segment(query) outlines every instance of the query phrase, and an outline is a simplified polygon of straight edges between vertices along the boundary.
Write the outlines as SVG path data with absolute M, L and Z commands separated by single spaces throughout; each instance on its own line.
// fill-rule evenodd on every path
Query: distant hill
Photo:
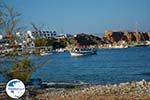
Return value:
M 87 34 L 83 33 L 79 33 L 81 34 L 77 34 L 75 38 L 80 45 L 92 45 L 103 44 L 107 44 L 107 42 L 103 39 L 97 36 Z
M 119 41 L 123 40 L 129 43 L 133 42 L 131 41 L 138 42 L 150 40 L 150 33 L 148 32 L 118 32 L 108 31 L 106 32 L 105 33 L 104 37 L 108 40 L 113 43 L 115 42 L 119 42 Z

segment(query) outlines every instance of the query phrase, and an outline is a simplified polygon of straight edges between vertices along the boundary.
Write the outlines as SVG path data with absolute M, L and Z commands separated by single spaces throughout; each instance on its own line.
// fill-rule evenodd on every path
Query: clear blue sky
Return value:
M 56 31 L 60 32 L 62 31 L 66 33 L 76 33 L 80 32 L 95 33 L 101 33 L 105 31 L 106 30 L 126 30 L 135 31 L 136 29 L 136 23 L 138 23 L 138 29 L 141 31 L 150 31 L 150 0 L 4 0 L 6 3 L 11 5 L 21 12 L 25 24 L 30 24 L 28 23 L 33 22 L 39 24 L 44 24 L 46 28 L 47 27 L 52 29 L 56 29 Z

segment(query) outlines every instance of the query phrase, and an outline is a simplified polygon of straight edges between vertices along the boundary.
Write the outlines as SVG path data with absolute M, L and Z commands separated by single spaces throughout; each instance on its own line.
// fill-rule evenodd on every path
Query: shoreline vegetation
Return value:
M 150 82 L 143 80 L 139 81 L 135 81 L 122 83 L 116 84 L 107 84 L 103 85 L 99 84 L 87 84 L 73 83 L 53 82 L 49 82 L 41 83 L 45 86 L 43 87 L 38 86 L 40 85 L 26 85 L 26 91 L 23 97 L 20 98 L 20 100 L 46 100 L 44 99 L 51 100 L 149 100 L 150 98 Z M 0 86 L 1 89 L 0 94 L 0 100 L 5 100 L 3 99 L 11 100 L 7 95 L 5 92 L 5 83 L 1 83 Z

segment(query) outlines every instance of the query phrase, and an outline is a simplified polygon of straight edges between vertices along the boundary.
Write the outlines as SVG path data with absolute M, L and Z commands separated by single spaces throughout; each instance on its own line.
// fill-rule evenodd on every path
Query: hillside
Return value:
M 92 45 L 103 44 L 107 44 L 107 42 L 103 39 L 97 36 L 87 34 L 83 33 L 79 33 L 81 34 L 77 34 L 77 36 L 75 38 L 80 45 Z
M 119 42 L 119 41 L 123 40 L 129 43 L 133 42 L 133 41 L 138 43 L 144 41 L 150 40 L 150 33 L 148 32 L 120 32 L 106 31 L 104 35 L 105 38 L 113 43 L 115 42 Z

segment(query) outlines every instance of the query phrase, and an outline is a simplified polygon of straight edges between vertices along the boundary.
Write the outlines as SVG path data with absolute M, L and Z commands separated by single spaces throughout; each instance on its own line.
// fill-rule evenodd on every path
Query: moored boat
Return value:
M 96 49 L 94 48 L 87 48 L 83 47 L 85 48 L 79 48 L 77 47 L 70 50 L 71 57 L 72 56 L 78 56 L 91 55 L 96 54 Z
M 116 45 L 111 48 L 117 48 L 115 49 L 120 48 L 120 49 L 123 48 L 128 48 L 130 46 L 126 45 Z
M 43 56 L 52 55 L 52 52 L 45 51 L 41 50 L 43 51 L 40 51 L 40 55 Z
M 39 54 L 42 56 L 52 55 L 52 53 L 47 52 L 43 52 Z

